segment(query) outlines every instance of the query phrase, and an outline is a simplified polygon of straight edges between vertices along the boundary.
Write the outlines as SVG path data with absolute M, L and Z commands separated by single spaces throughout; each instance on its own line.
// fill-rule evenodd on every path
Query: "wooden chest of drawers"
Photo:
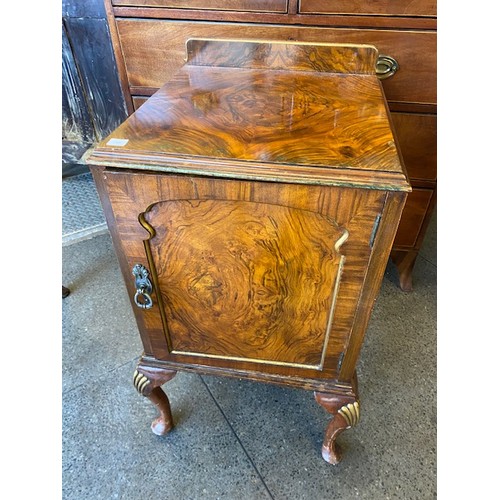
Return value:
M 391 255 L 399 270 L 402 290 L 412 290 L 412 270 L 436 201 L 436 0 L 357 1 L 345 0 L 219 0 L 106 0 L 108 17 L 123 90 L 131 114 L 184 64 L 184 49 L 187 38 L 220 38 L 368 44 L 375 46 L 383 57 L 380 61 L 379 69 L 399 144 L 414 190 L 409 197 Z
M 251 379 L 314 390 L 318 401 L 334 416 L 324 438 L 323 457 L 333 464 L 340 459 L 334 440 L 340 431 L 357 423 L 359 412 L 355 365 L 410 185 L 398 151 L 382 89 L 375 73 L 376 49 L 372 46 L 191 39 L 187 44 L 187 63 L 129 119 L 98 146 L 89 160 L 131 299 L 145 350 L 133 379 L 138 390 L 158 405 L 161 415 L 153 424 L 154 433 L 164 434 L 173 426 L 168 400 L 160 386 L 181 370 Z

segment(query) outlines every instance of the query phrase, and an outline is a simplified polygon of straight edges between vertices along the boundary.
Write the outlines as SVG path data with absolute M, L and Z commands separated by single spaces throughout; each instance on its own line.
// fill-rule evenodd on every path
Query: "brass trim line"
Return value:
M 342 275 L 345 261 L 345 256 L 341 255 L 338 267 L 337 276 L 334 285 L 331 304 L 330 311 L 327 324 L 321 357 L 320 366 L 322 370 L 323 367 L 329 340 L 330 333 L 333 325 L 333 321 L 336 303 Z
M 145 389 L 151 382 L 145 375 L 135 370 L 133 376 L 134 386 L 139 393 L 143 394 Z
M 235 361 L 250 362 L 262 364 L 268 364 L 282 366 L 288 366 L 307 369 L 322 370 L 322 365 L 309 365 L 297 363 L 277 361 L 259 359 L 238 357 L 234 356 L 215 355 L 209 354 L 185 351 L 180 351 L 172 350 L 170 354 L 193 356 L 226 360 Z
M 359 402 L 355 401 L 354 403 L 350 403 L 341 407 L 338 411 L 348 424 L 349 427 L 352 427 L 358 424 L 360 416 Z

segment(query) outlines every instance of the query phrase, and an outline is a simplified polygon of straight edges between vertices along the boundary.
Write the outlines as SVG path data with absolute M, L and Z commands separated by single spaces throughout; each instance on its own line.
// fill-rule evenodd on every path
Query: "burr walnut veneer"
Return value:
M 375 73 L 378 52 L 373 46 L 191 39 L 186 45 L 186 65 L 93 151 L 90 162 L 145 348 L 134 377 L 135 387 L 155 403 L 161 414 L 153 423 L 153 431 L 164 435 L 173 425 L 168 399 L 160 387 L 180 370 L 244 378 L 313 390 L 318 402 L 334 416 L 324 436 L 323 457 L 334 464 L 340 459 L 335 440 L 339 432 L 358 423 L 359 409 L 355 365 L 410 186 L 397 146 L 381 84 Z M 270 2 L 270 8 L 280 8 L 281 2 Z

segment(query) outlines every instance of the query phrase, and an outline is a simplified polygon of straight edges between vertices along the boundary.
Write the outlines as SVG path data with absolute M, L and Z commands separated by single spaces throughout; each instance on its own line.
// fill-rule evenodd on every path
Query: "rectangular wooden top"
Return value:
M 212 40 L 193 39 L 187 42 L 187 62 L 178 73 L 110 135 L 97 146 L 88 160 L 88 164 L 234 178 L 360 187 L 408 191 L 410 187 L 391 127 L 387 106 L 380 83 L 375 73 L 377 49 L 366 45 L 310 44 L 306 43 Z

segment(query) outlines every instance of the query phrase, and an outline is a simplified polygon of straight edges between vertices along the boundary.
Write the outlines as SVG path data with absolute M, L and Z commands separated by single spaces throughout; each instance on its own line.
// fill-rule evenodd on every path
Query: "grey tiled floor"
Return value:
M 159 437 L 150 432 L 149 424 L 157 412 L 148 400 L 139 396 L 132 385 L 131 377 L 142 347 L 108 233 L 63 247 L 63 283 L 72 290 L 63 303 L 63 498 L 68 499 L 264 499 L 430 499 L 436 497 L 436 226 L 434 218 L 415 268 L 413 293 L 406 294 L 397 289 L 395 268 L 389 263 L 370 324 L 358 366 L 362 416 L 359 426 L 346 432 L 338 439 L 344 450 L 344 459 L 337 467 L 326 464 L 320 456 L 321 441 L 329 418 L 310 392 L 250 382 L 180 373 L 164 386 L 171 401 L 176 428 L 166 436 Z

